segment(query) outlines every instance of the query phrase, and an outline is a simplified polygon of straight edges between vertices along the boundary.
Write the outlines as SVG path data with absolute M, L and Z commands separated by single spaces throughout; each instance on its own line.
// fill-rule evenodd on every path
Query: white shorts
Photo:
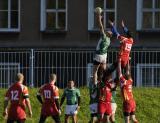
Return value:
M 94 60 L 101 63 L 106 63 L 107 58 L 107 54 L 99 55 L 100 54 L 95 54 Z
M 111 103 L 112 113 L 113 114 L 115 114 L 117 106 L 117 104 L 115 103 Z
M 91 114 L 96 113 L 98 113 L 98 103 L 92 103 L 94 104 L 90 104 L 89 108 L 90 106 L 90 110 Z
M 66 105 L 66 107 L 65 114 L 70 115 L 74 115 L 78 113 L 77 109 L 78 107 L 77 103 L 76 105 Z

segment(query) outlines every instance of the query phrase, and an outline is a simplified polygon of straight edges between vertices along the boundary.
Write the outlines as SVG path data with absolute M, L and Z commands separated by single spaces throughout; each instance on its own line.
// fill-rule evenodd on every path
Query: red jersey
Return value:
M 132 79 L 126 80 L 122 75 L 120 78 L 120 84 L 122 96 L 124 101 L 128 101 L 133 99 L 132 86 L 133 80 Z
M 132 47 L 133 41 L 133 39 L 132 38 L 128 38 L 121 36 L 118 37 L 118 38 L 120 41 L 120 46 L 119 57 L 121 58 L 126 57 L 124 58 L 129 58 L 130 52 Z M 128 60 L 127 59 L 127 61 L 128 61 Z
M 43 97 L 43 101 L 41 113 L 46 116 L 49 116 L 58 114 L 58 110 L 55 103 L 55 99 L 58 99 L 59 97 L 59 89 L 54 84 L 50 83 L 48 84 L 46 84 L 41 87 L 39 91 L 39 94 Z
M 25 109 L 26 105 L 25 102 L 25 98 L 23 97 L 27 97 L 29 96 L 28 92 L 28 88 L 21 83 L 19 82 L 17 82 L 11 86 L 6 93 L 5 98 L 5 100 L 10 100 L 11 104 L 8 112 L 8 118 L 11 119 L 16 120 L 21 119 L 25 119 L 26 117 Z
M 101 89 L 98 91 L 100 91 L 99 94 L 99 101 L 104 103 L 111 102 L 111 97 L 112 95 L 111 90 L 112 86 L 111 88 L 112 85 L 111 82 L 107 81 L 104 83 L 105 85 L 99 88 Z

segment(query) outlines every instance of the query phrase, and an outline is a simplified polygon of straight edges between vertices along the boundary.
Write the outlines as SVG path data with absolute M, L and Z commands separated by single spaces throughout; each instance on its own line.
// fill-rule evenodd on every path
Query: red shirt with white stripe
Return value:
M 43 97 L 43 101 L 41 113 L 42 115 L 49 116 L 58 114 L 58 110 L 55 103 L 55 99 L 59 99 L 59 90 L 57 86 L 55 86 L 52 82 L 47 84 L 46 84 L 41 87 L 39 91 L 39 94 Z
M 17 82 L 11 86 L 6 93 L 5 98 L 5 100 L 9 100 L 11 103 L 8 113 L 8 118 L 11 119 L 17 120 L 20 119 L 26 119 L 25 106 L 26 108 L 25 97 L 28 97 L 28 95 L 29 97 L 28 88 L 21 83 L 19 82 Z
M 133 39 L 131 38 L 127 38 L 120 35 L 121 36 L 118 36 L 119 41 L 120 39 L 120 45 L 119 58 L 123 58 L 121 57 L 125 58 L 123 57 L 128 58 L 129 58 L 130 53 L 132 46 L 133 43 Z

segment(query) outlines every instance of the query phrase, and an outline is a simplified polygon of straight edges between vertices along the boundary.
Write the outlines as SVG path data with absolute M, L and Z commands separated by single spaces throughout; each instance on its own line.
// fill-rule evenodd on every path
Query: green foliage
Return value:
M 134 88 L 133 91 L 137 106 L 136 116 L 140 123 L 160 123 L 160 104 L 159 106 L 160 100 L 160 88 Z M 78 116 L 79 122 L 77 123 L 86 123 L 88 122 L 90 118 L 89 107 L 89 92 L 87 88 L 85 87 L 80 89 L 81 93 L 81 107 Z M 27 119 L 26 123 L 38 123 L 39 118 L 40 114 L 41 106 L 37 99 L 36 98 L 37 89 L 30 89 L 30 98 L 33 111 L 33 117 Z M 117 96 L 116 100 L 118 107 L 116 114 L 116 117 L 117 123 L 123 123 L 122 103 L 122 102 L 119 89 L 117 91 Z M 4 95 L 6 90 L 4 89 L 0 89 L 0 112 L 0 123 L 5 123 L 5 121 L 3 117 L 2 118 L 3 107 Z M 64 122 L 64 118 L 65 102 L 63 105 L 62 117 L 61 115 L 62 122 Z M 47 123 L 51 123 L 52 121 L 51 117 L 50 119 L 49 117 L 46 122 Z M 60 95 L 62 94 L 63 90 L 60 90 Z

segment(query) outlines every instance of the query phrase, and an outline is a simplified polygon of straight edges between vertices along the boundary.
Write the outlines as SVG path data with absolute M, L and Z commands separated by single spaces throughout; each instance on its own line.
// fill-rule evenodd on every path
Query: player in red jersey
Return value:
M 14 123 L 16 121 L 18 123 L 24 123 L 26 119 L 25 107 L 27 106 L 29 110 L 29 114 L 31 118 L 32 116 L 32 111 L 29 98 L 28 88 L 25 86 L 23 84 L 24 77 L 23 74 L 19 73 L 16 76 L 16 81 L 7 91 L 5 96 L 4 107 L 4 114 L 3 112 L 4 117 L 8 116 L 7 121 L 7 123 Z M 8 103 L 10 100 L 10 106 L 8 109 Z
M 132 81 L 131 75 L 129 61 L 128 62 L 126 69 L 127 70 L 125 76 L 122 75 L 121 66 L 121 59 L 119 59 L 118 66 L 118 75 L 120 80 L 120 84 L 121 92 L 123 100 L 123 111 L 125 119 L 125 123 L 130 123 L 130 116 L 131 118 L 134 123 L 138 123 L 138 122 L 135 116 L 136 104 L 133 96 L 132 89 L 133 79 Z
M 59 103 L 59 90 L 57 86 L 55 86 L 56 79 L 56 75 L 55 74 L 51 74 L 50 77 L 50 83 L 44 84 L 39 90 L 37 94 L 37 98 L 42 105 L 41 114 L 40 118 L 39 123 L 44 123 L 46 119 L 48 116 L 52 116 L 52 117 L 55 121 L 56 123 L 60 123 L 60 115 L 61 113 Z
M 112 32 L 120 41 L 120 49 L 118 55 L 118 59 L 121 59 L 121 64 L 122 68 L 125 68 L 129 59 L 130 52 L 134 41 L 133 42 L 132 34 L 127 28 L 124 24 L 123 19 L 122 21 L 122 26 L 123 30 L 126 35 L 127 36 L 123 36 L 118 33 L 117 30 L 114 25 L 112 21 L 109 21 L 109 22 L 112 27 Z
M 113 83 L 112 77 L 112 73 L 107 69 L 104 73 L 102 80 L 103 81 L 98 83 L 99 85 L 98 84 L 99 88 L 99 98 L 98 107 L 99 119 L 99 123 L 103 122 L 110 123 L 110 117 L 112 113 L 111 105 L 112 89 L 116 87 L 116 85 L 117 84 Z M 111 123 L 114 123 L 114 121 L 112 122 L 111 120 Z M 106 118 L 103 116 L 106 115 Z

